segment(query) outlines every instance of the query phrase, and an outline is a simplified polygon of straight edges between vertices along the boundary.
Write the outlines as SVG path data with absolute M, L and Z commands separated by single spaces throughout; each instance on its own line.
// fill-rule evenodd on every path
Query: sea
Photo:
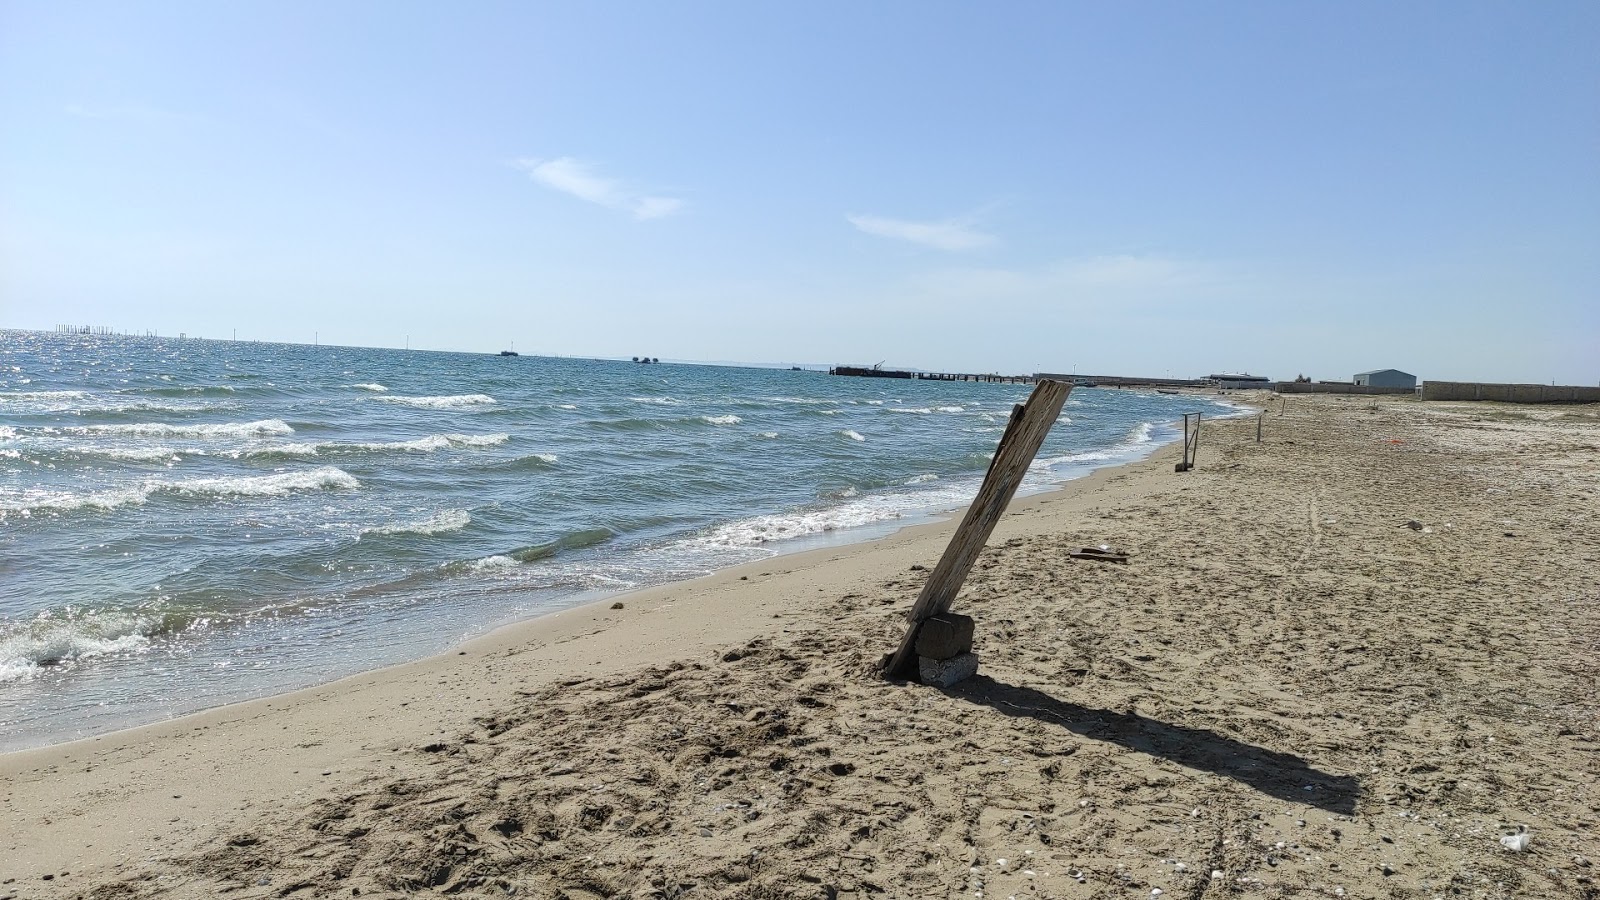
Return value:
M 693 578 L 727 566 L 819 546 L 872 539 L 964 506 L 975 492 L 1014 404 L 1027 399 L 1029 385 L 843 377 L 804 370 L 0 330 L 0 751 L 45 745 L 316 684 L 433 654 L 500 626 L 640 587 Z M 1074 390 L 1022 488 L 1033 492 L 1148 453 L 1176 436 L 1172 423 L 1185 412 L 1235 413 L 1223 400 L 1081 386 Z

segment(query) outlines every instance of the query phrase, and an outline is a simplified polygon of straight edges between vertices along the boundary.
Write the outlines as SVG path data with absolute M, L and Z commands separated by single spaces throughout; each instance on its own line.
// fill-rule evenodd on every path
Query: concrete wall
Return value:
M 1426 381 L 1422 389 L 1422 400 L 1482 400 L 1519 403 L 1600 403 L 1600 387 L 1543 385 L 1537 384 L 1503 384 Z
M 1326 393 L 1371 395 L 1390 394 L 1415 394 L 1414 388 L 1394 387 L 1378 387 L 1348 383 L 1313 383 L 1279 382 L 1271 385 L 1272 389 L 1280 393 Z

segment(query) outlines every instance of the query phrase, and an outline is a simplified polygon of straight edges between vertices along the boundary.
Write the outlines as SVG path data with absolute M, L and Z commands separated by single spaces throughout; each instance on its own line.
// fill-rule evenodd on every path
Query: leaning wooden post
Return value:
M 1193 447 L 1189 457 L 1189 468 L 1193 469 L 1197 462 L 1197 458 L 1201 427 L 1201 421 L 1202 415 L 1199 413 L 1195 413 L 1195 423 L 1193 439 Z
M 1183 418 L 1184 435 L 1182 445 L 1182 461 L 1174 465 L 1174 471 L 1180 473 L 1189 471 L 1193 467 L 1191 453 L 1194 448 L 1198 433 L 1198 414 L 1184 413 Z M 1190 429 L 1191 416 L 1195 422 L 1195 427 L 1193 437 Z
M 980 488 L 935 569 L 931 573 L 910 614 L 910 622 L 898 649 L 888 657 L 883 670 L 888 677 L 907 677 L 916 663 L 915 648 L 919 631 L 929 618 L 947 613 L 998 520 L 1018 488 L 1028 468 L 1072 389 L 1072 384 L 1041 379 L 1025 404 L 1016 405 Z

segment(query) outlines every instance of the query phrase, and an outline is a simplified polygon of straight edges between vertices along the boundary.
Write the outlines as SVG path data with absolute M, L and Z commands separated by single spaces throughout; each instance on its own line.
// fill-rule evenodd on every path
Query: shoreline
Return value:
M 891 538 L 906 530 L 944 523 L 963 514 L 965 503 L 960 506 L 913 508 L 902 515 L 910 522 L 900 523 L 898 519 L 874 522 L 832 533 L 816 533 L 782 541 L 771 557 L 721 568 L 690 579 L 613 590 L 593 589 L 576 593 L 573 597 L 587 597 L 576 604 L 529 617 L 507 621 L 422 656 L 409 658 L 291 689 L 249 696 L 145 722 L 135 722 L 84 735 L 45 737 L 43 743 L 0 750 L 0 756 L 59 747 L 142 729 L 233 706 L 292 695 L 440 657 L 454 655 L 472 643 L 490 638 L 503 630 L 621 600 L 638 593 L 679 585 L 690 585 L 707 578 L 736 569 L 766 566 L 787 557 L 819 551 L 837 550 Z M 1098 465 L 1090 463 L 1083 474 L 1031 488 L 1025 483 L 1014 503 L 1035 496 L 1057 492 L 1100 471 L 1140 463 L 1181 439 L 1176 436 L 1166 441 L 1152 441 L 1148 451 Z M 1238 402 L 1214 393 L 1196 393 L 1196 397 L 1220 405 L 1241 408 Z M 1176 422 L 1156 423 L 1156 428 L 1181 429 Z M 1224 419 L 1243 413 L 1220 415 Z
M 1230 891 L 1348 896 L 1459 892 L 1466 896 L 1579 896 L 1592 888 L 1600 822 L 1599 604 L 1591 575 L 1600 559 L 1600 410 L 1504 410 L 1492 406 L 1297 399 L 1288 414 L 1269 416 L 1263 445 L 1248 417 L 1217 422 L 1192 473 L 1172 473 L 1176 444 L 1011 503 L 956 605 L 979 621 L 980 675 L 947 691 L 882 682 L 869 669 L 897 636 L 926 571 L 944 551 L 954 520 L 912 526 L 875 541 L 803 551 L 628 595 L 501 628 L 445 655 L 112 734 L 0 756 L 0 897 L 350 896 L 485 895 L 653 896 L 675 884 L 704 897 L 804 894 L 1135 896 L 1204 894 L 1212 870 Z M 1106 540 L 1132 553 L 1127 566 L 1066 560 L 1065 550 Z M 1498 838 L 1521 827 L 1532 844 L 1513 853 Z
M 0 753 L 0 784 L 9 785 L 0 805 L 0 824 L 29 808 L 40 809 L 60 803 L 86 811 L 90 796 L 97 798 L 96 822 L 78 822 L 50 840 L 29 827 L 0 828 L 17 836 L 0 848 L 44 871 L 83 871 L 108 862 L 126 866 L 163 843 L 155 834 L 169 829 L 193 837 L 261 803 L 286 802 L 304 793 L 346 789 L 389 754 L 446 737 L 533 688 L 572 679 L 592 679 L 704 653 L 720 645 L 749 641 L 796 613 L 774 594 L 803 590 L 805 595 L 840 593 L 865 579 L 936 562 L 957 522 L 957 509 L 930 522 L 906 526 L 879 538 L 800 551 L 733 566 L 698 578 L 643 588 L 496 628 L 447 651 L 297 690 L 215 707 L 164 720 L 48 745 Z M 1035 494 L 1014 498 L 991 539 L 991 545 L 1051 504 L 1084 505 L 1131 476 L 1169 473 L 1178 442 L 1167 442 L 1140 459 L 1103 467 Z M 110 779 L 130 787 L 108 792 L 98 787 L 106 775 L 73 780 L 83 793 L 63 799 L 52 776 L 75 769 L 86 777 L 109 767 L 120 771 Z M 440 694 L 436 687 L 491 662 L 486 678 L 474 680 L 475 695 Z M 628 654 L 594 658 L 583 642 L 610 631 L 611 642 L 628 641 Z M 177 762 L 192 759 L 219 760 L 196 786 L 193 771 Z M 125 832 L 129 826 L 151 832 L 107 846 L 105 832 Z M 349 738 L 352 717 L 359 720 L 359 744 L 334 747 L 329 737 Z M 293 734 L 293 744 L 264 742 L 275 731 Z M 0 881 L 21 876 L 0 862 Z M 508 681 L 501 668 L 527 666 Z

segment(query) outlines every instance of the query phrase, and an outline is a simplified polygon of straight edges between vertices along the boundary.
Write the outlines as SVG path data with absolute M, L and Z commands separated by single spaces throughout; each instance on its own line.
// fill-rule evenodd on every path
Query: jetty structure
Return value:
M 1012 384 L 1026 384 L 1035 382 L 1035 377 L 1030 375 L 1004 375 L 992 373 L 956 373 L 928 372 L 912 370 L 884 369 L 881 363 L 870 367 L 862 366 L 836 366 L 829 369 L 829 375 L 922 380 L 982 382 Z

